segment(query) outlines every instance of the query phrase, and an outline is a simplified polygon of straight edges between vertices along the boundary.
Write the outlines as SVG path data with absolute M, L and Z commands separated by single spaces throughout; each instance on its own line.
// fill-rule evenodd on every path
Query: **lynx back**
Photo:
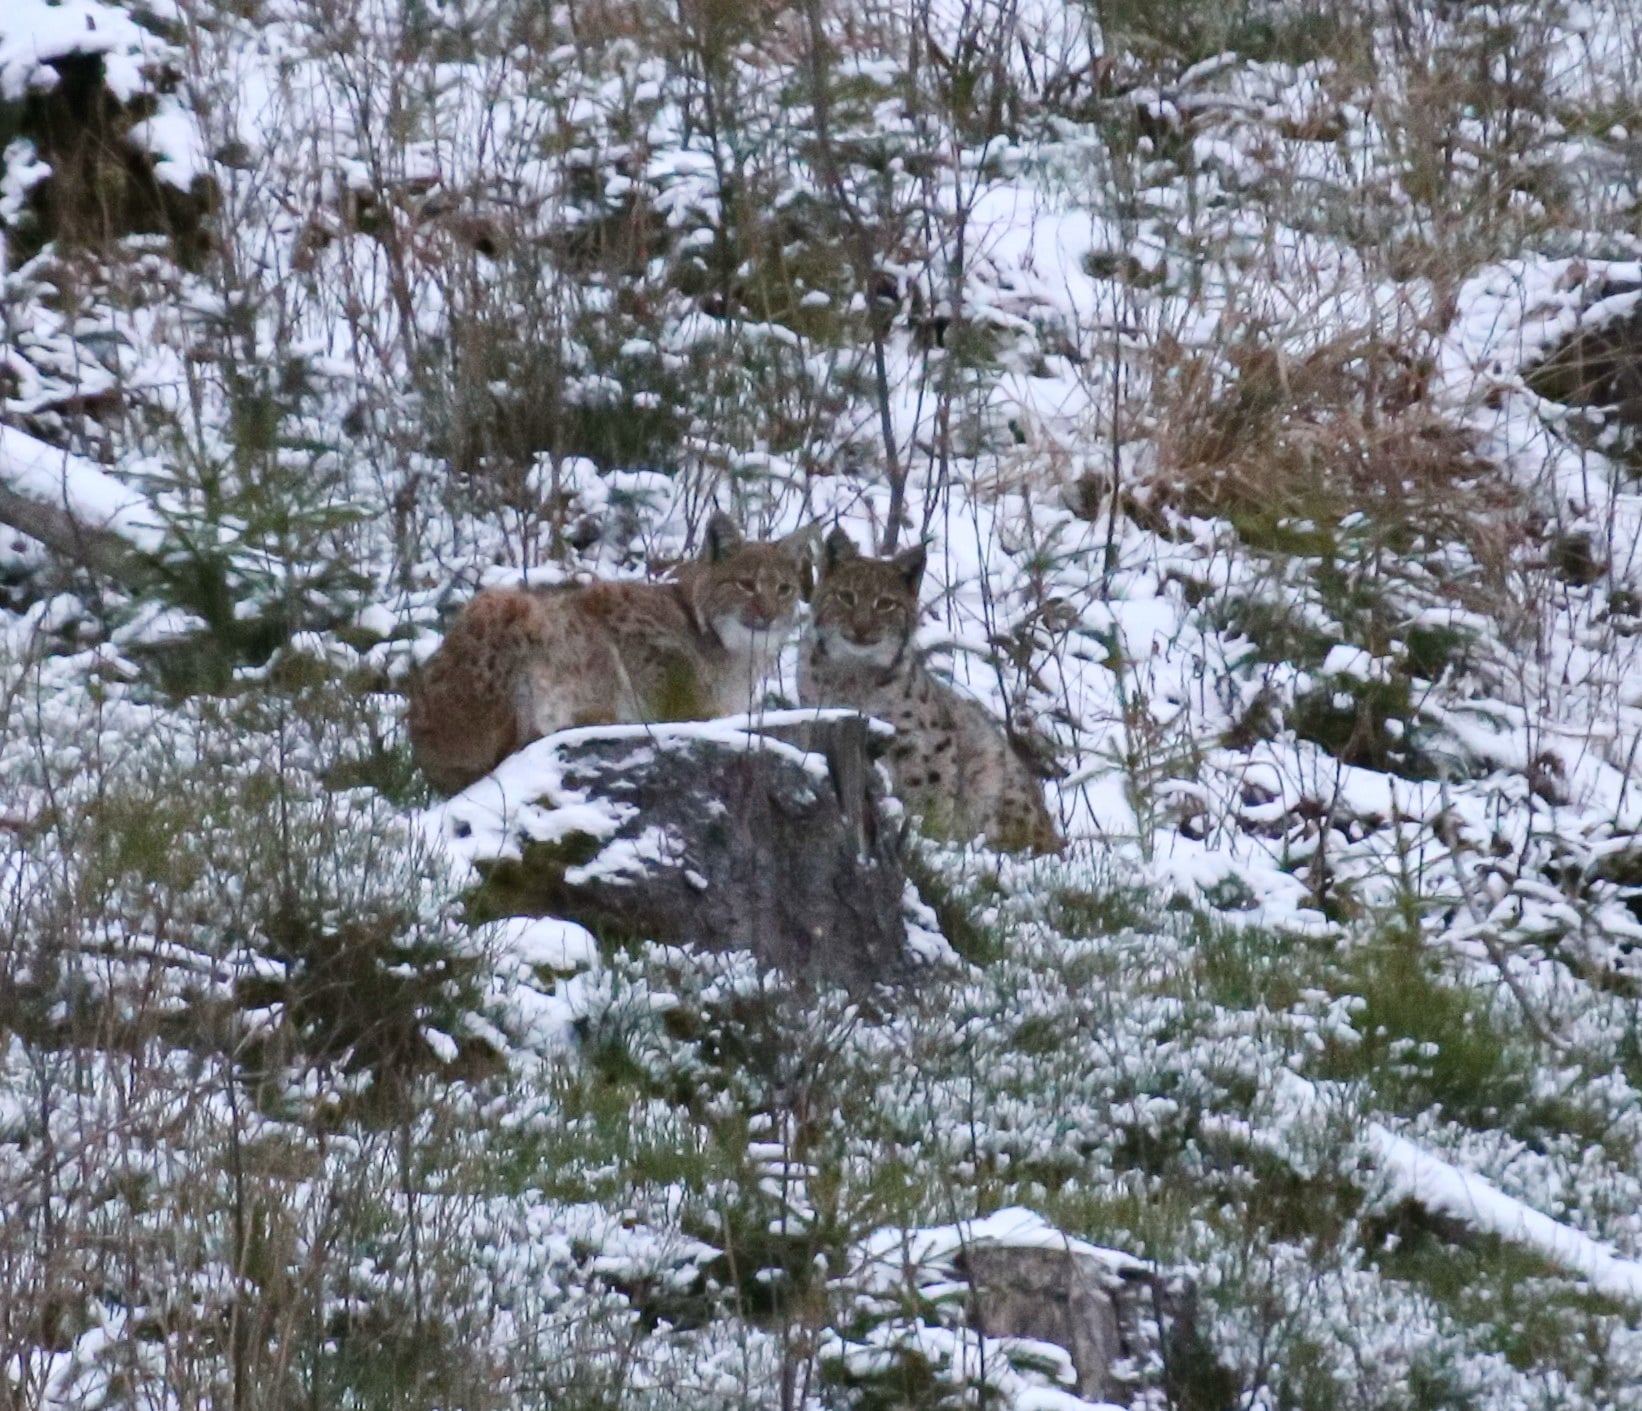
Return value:
M 751 709 L 758 703 L 757 688 L 791 628 L 802 592 L 813 530 L 776 542 L 747 543 L 726 515 L 712 517 L 701 556 L 663 583 L 608 581 L 542 590 L 508 588 L 483 590 L 469 602 L 413 684 L 408 721 L 413 752 L 429 780 L 444 793 L 460 790 L 494 768 L 501 760 L 543 734 L 578 725 L 706 718 Z

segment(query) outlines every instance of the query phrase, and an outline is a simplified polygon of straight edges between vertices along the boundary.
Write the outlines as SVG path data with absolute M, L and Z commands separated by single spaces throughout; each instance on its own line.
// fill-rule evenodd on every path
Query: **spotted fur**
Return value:
M 993 845 L 1007 851 L 1060 852 L 1064 845 L 1049 814 L 1038 779 L 983 707 L 934 675 L 912 643 L 919 616 L 918 595 L 925 566 L 922 546 L 885 560 L 863 558 L 845 533 L 837 529 L 829 536 L 799 666 L 799 693 L 805 705 L 850 706 L 887 721 L 897 728 L 887 759 L 898 795 L 932 835 L 965 842 L 983 833 Z

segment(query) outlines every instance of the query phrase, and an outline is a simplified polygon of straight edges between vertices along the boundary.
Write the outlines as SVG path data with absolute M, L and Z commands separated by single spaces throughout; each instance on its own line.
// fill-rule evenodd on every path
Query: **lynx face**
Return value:
M 812 632 L 823 656 L 841 665 L 890 668 L 905 652 L 918 621 L 918 594 L 927 556 L 922 546 L 905 551 L 891 560 L 863 559 L 847 537 L 836 532 L 827 539 L 824 571 L 815 593 Z
M 793 624 L 804 591 L 812 537 L 807 531 L 777 542 L 747 543 L 729 519 L 717 514 L 708 525 L 703 555 L 679 572 L 702 626 L 711 632 L 732 656 L 778 647 Z

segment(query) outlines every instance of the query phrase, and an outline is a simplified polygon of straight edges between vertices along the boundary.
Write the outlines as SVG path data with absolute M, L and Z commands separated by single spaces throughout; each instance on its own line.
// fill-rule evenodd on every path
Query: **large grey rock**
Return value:
M 742 948 L 793 977 L 822 976 L 856 986 L 908 973 L 907 884 L 901 861 L 899 819 L 871 762 L 882 740 L 868 720 L 852 711 L 796 711 L 773 714 L 753 726 L 744 721 L 591 728 L 563 732 L 528 747 L 433 814 L 451 844 L 466 855 L 481 879 L 469 902 L 478 920 L 510 915 L 550 915 L 576 920 L 602 936 L 631 936 L 716 949 Z

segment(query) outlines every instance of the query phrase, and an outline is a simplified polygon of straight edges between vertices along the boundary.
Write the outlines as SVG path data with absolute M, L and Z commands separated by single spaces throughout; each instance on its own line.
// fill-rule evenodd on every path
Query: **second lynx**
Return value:
M 800 659 L 799 690 L 804 704 L 850 706 L 893 723 L 897 732 L 888 756 L 897 792 L 933 835 L 964 842 L 983 832 L 995 847 L 1010 851 L 1058 852 L 1064 847 L 1045 804 L 1039 781 L 983 707 L 934 676 L 911 644 L 919 616 L 918 598 L 926 552 L 918 547 L 889 560 L 863 559 L 847 535 L 836 529 L 827 538 L 822 574 L 816 586 L 811 625 Z
M 749 710 L 757 703 L 756 689 L 795 620 L 811 533 L 803 532 L 776 543 L 747 543 L 727 516 L 715 515 L 708 526 L 704 553 L 665 583 L 605 582 L 545 589 L 489 589 L 469 602 L 413 686 L 408 724 L 416 760 L 437 789 L 453 793 L 476 781 L 516 750 L 540 736 L 577 725 L 707 718 Z

